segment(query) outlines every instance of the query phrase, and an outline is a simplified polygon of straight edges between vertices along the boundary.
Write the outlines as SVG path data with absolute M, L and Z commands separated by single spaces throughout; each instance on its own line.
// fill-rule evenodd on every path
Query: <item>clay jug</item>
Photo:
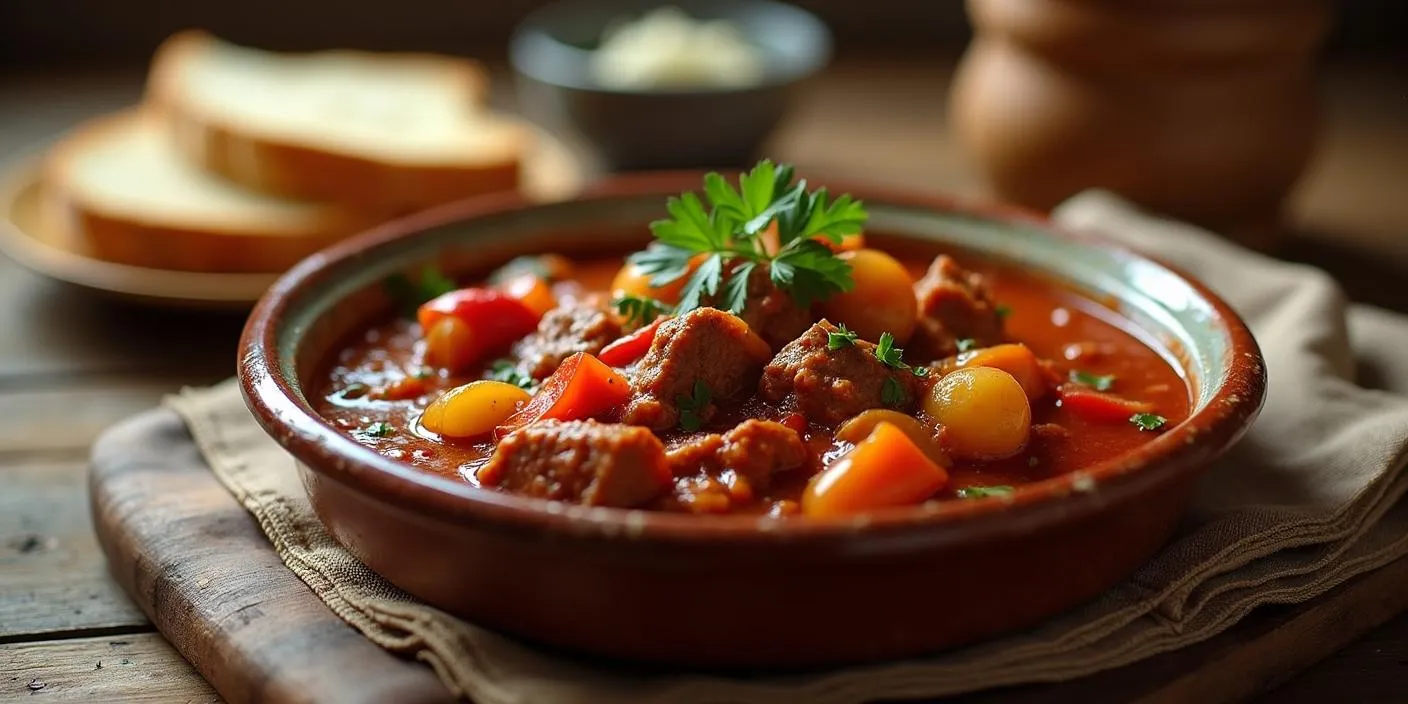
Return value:
M 1090 186 L 1111 189 L 1150 209 L 1203 224 L 1255 246 L 1269 246 L 1282 205 L 1312 155 L 1317 125 L 1314 66 L 1329 20 L 1329 0 L 968 0 L 966 7 L 976 35 L 960 65 L 951 96 L 952 128 L 997 198 L 1044 210 Z

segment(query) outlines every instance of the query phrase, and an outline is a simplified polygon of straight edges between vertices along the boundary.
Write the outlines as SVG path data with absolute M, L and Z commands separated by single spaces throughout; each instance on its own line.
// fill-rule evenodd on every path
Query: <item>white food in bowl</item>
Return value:
M 759 48 L 747 40 L 733 23 L 723 20 L 695 20 L 676 7 L 663 7 L 647 13 L 634 21 L 607 28 L 599 49 L 593 52 L 591 69 L 594 78 L 604 86 L 625 90 L 707 87 L 712 88 L 739 88 L 757 84 L 763 75 L 763 57 Z

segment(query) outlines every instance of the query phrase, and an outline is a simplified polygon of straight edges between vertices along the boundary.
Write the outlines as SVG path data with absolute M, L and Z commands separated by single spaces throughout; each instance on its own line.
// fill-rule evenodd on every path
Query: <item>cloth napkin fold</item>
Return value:
M 762 704 L 799 701 L 831 704 L 950 695 L 1005 685 L 1069 680 L 1212 638 L 1260 605 L 1302 602 L 1408 553 L 1408 473 L 1403 472 L 1408 447 L 1408 318 L 1347 303 L 1337 284 L 1323 272 L 1253 254 L 1194 227 L 1149 216 L 1107 193 L 1089 192 L 1059 207 L 1054 220 L 1068 228 L 1095 231 L 1150 252 L 1202 278 L 1248 320 L 1266 355 L 1270 386 L 1265 410 L 1245 439 L 1202 480 L 1191 510 L 1174 540 L 1126 582 L 1033 630 L 932 657 L 811 675 L 738 679 L 676 673 L 623 674 L 541 652 L 422 604 L 370 571 L 333 540 L 314 516 L 289 457 L 259 429 L 231 382 L 170 397 L 166 403 L 182 415 L 217 477 L 256 518 L 283 559 L 337 614 L 381 646 L 428 662 L 451 690 L 482 704 L 579 704 L 625 701 L 688 704 L 725 701 Z

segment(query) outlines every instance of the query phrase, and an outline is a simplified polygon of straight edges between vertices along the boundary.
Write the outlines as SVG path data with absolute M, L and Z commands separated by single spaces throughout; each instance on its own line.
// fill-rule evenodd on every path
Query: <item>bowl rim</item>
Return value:
M 1210 400 L 1182 421 L 1125 455 L 1073 472 L 1024 485 L 1009 495 L 962 501 L 932 502 L 840 518 L 775 517 L 731 514 L 701 516 L 644 510 L 579 506 L 479 488 L 389 459 L 347 437 L 322 418 L 299 392 L 299 381 L 284 374 L 277 355 L 288 312 L 342 266 L 382 247 L 452 223 L 546 207 L 514 193 L 493 194 L 456 202 L 392 221 L 312 255 L 283 275 L 256 304 L 240 337 L 237 379 L 246 403 L 263 429 L 307 468 L 369 498 L 427 519 L 538 536 L 613 539 L 623 536 L 636 543 L 675 546 L 719 544 L 838 544 L 865 536 L 947 543 L 996 539 L 1091 516 L 1158 485 L 1203 468 L 1245 434 L 1262 407 L 1266 392 L 1266 367 L 1257 342 L 1238 314 L 1203 283 L 1177 268 L 1097 234 L 1060 228 L 1038 213 L 1010 206 L 966 200 L 943 195 L 826 181 L 830 190 L 888 205 L 962 214 L 1027 228 L 1083 246 L 1101 247 L 1119 256 L 1154 264 L 1180 278 L 1210 306 L 1228 338 L 1227 352 L 1218 365 L 1226 380 Z M 596 203 L 655 195 L 666 195 L 699 188 L 702 171 L 657 171 L 605 178 L 569 202 Z
M 664 87 L 645 89 L 618 88 L 589 79 L 576 80 L 541 69 L 546 61 L 577 64 L 590 60 L 591 50 L 572 45 L 554 36 L 545 26 L 548 20 L 564 13 L 581 4 L 581 0 L 556 0 L 534 10 L 523 18 L 511 32 L 508 43 L 509 64 L 516 73 L 548 86 L 605 95 L 642 98 L 655 97 L 684 98 L 693 97 L 724 98 L 728 96 L 770 90 L 800 82 L 822 70 L 829 62 L 834 50 L 834 40 L 830 28 L 820 17 L 808 10 L 793 4 L 776 0 L 731 0 L 737 5 L 749 4 L 791 14 L 804 24 L 815 40 L 810 46 L 806 60 L 787 70 L 766 66 L 759 81 L 747 85 L 712 87 L 706 86 Z

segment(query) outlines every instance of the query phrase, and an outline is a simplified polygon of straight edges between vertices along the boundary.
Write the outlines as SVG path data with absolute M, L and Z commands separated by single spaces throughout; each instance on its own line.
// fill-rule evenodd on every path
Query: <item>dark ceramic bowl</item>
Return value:
M 826 65 L 831 51 L 830 33 L 820 19 L 796 7 L 766 0 L 682 0 L 670 3 L 695 18 L 731 20 L 765 56 L 762 82 L 748 88 L 627 91 L 600 85 L 590 74 L 591 55 L 604 28 L 624 16 L 635 16 L 662 4 L 656 0 L 566 0 L 537 10 L 520 24 L 510 41 L 510 59 L 516 73 L 522 110 L 536 121 L 573 131 L 597 150 L 607 168 L 615 170 L 741 166 L 753 163 L 759 149 L 784 116 L 800 83 Z
M 913 251 L 960 250 L 1021 265 L 1107 302 L 1158 342 L 1188 381 L 1192 415 L 1132 453 L 1086 470 L 1024 486 L 1008 497 L 938 503 L 840 519 L 683 515 L 568 505 L 480 489 L 392 461 L 342 435 L 314 412 L 305 391 L 342 341 L 390 311 L 381 281 L 432 262 L 466 276 L 483 272 L 517 254 L 548 251 L 594 253 L 642 246 L 648 221 L 662 216 L 665 197 L 699 185 L 700 174 L 654 174 L 615 180 L 574 201 L 534 206 L 509 195 L 473 200 L 403 220 L 316 254 L 285 275 L 256 307 L 242 338 L 239 375 L 248 404 L 264 428 L 297 458 L 312 504 L 333 535 L 370 567 L 413 595 L 474 622 L 534 641 L 600 655 L 701 667 L 792 667 L 899 658 L 951 647 L 1035 624 L 1100 593 L 1129 575 L 1169 539 L 1201 471 L 1243 434 L 1264 401 L 1264 367 L 1257 344 L 1233 311 L 1202 285 L 1154 261 L 1111 244 L 1057 231 L 1037 216 L 959 205 L 941 198 L 842 188 L 867 202 L 870 241 Z

